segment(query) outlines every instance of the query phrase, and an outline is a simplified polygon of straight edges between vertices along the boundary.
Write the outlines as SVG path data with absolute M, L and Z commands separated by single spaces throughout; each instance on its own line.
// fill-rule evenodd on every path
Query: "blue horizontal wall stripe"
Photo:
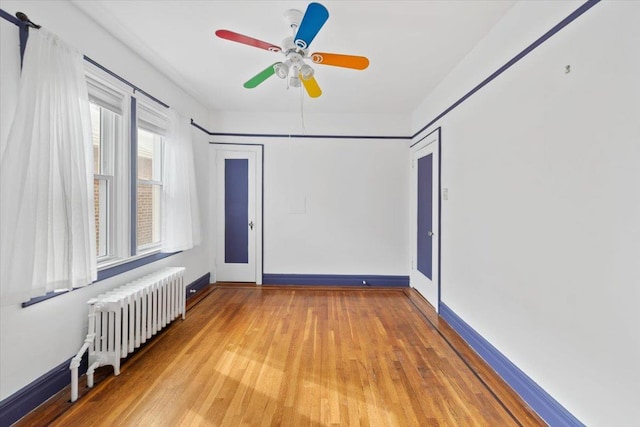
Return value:
M 439 314 L 519 395 L 539 415 L 551 426 L 576 427 L 584 427 L 584 425 L 543 389 L 470 326 L 465 322 L 441 300 Z
M 527 55 L 536 48 L 577 18 L 601 0 L 588 0 L 582 5 L 559 23 L 552 28 L 501 67 L 467 93 L 445 110 L 424 126 L 411 137 L 414 138 L 431 126 L 474 94 L 505 71 Z
M 72 357 L 65 361 L 26 386 L 0 402 L 0 427 L 9 426 L 35 409 L 69 384 L 71 376 L 69 367 Z M 210 273 L 206 273 L 186 286 L 187 298 L 189 297 L 189 290 L 194 289 L 199 290 L 210 283 Z M 85 352 L 79 370 L 79 375 L 83 375 L 86 371 L 88 366 L 88 356 Z
M 359 286 L 364 287 L 368 286 L 381 287 L 409 287 L 409 276 L 368 275 L 331 275 L 309 274 L 263 274 L 262 283 L 266 285 L 300 285 L 333 286 Z M 367 284 L 362 284 L 364 280 Z
M 0 17 L 14 24 L 19 27 L 23 25 L 21 21 L 19 20 L 14 16 L 2 9 L 0 9 Z
M 394 140 L 410 140 L 411 136 L 365 135 L 324 135 L 292 134 L 274 134 L 252 133 L 235 133 L 211 132 L 191 119 L 191 125 L 211 136 L 247 137 L 276 138 L 297 138 L 320 139 L 371 139 Z
M 132 83 L 85 55 L 83 54 L 84 60 L 92 64 L 131 88 L 135 91 L 140 92 L 150 99 L 166 108 L 170 108 L 170 106 L 156 98 Z M 21 57 L 24 57 L 24 50 L 26 46 L 27 38 L 23 33 L 28 34 L 27 26 L 15 17 L 2 9 L 0 9 L 0 17 L 20 27 L 21 31 Z
M 170 108 L 169 105 L 161 101 L 127 80 L 85 55 L 83 59 L 92 64 L 118 80 L 123 83 L 130 87 L 135 91 L 141 93 L 150 99 L 161 105 L 166 108 Z
M 271 134 L 231 133 L 222 133 L 212 132 L 195 123 L 192 118 L 191 124 L 211 136 L 270 137 L 322 138 L 353 139 L 385 139 L 412 140 L 465 101 L 478 91 L 531 52 L 595 5 L 601 0 L 588 0 L 568 16 L 532 43 L 480 83 L 473 88 L 441 113 L 431 120 L 419 130 L 410 136 L 367 136 L 323 135 L 305 135 Z

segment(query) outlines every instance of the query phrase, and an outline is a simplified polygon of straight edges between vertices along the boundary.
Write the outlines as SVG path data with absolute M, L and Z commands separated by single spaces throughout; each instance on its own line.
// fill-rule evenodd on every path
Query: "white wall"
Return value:
M 208 240 L 204 238 L 202 244 L 196 248 L 98 283 L 26 308 L 17 306 L 1 307 L 0 312 L 0 400 L 4 399 L 74 355 L 80 347 L 86 333 L 87 311 L 86 301 L 92 297 L 163 266 L 187 266 L 187 283 L 207 273 Z M 0 1 L 0 7 L 10 13 L 21 11 L 27 13 L 32 20 L 42 25 L 93 59 L 159 98 L 187 117 L 202 118 L 208 117 L 206 109 L 103 30 L 71 4 L 65 1 Z M 16 26 L 4 20 L 0 20 L 1 51 L 0 72 L 1 112 L 0 147 L 4 146 L 15 107 L 19 70 L 18 30 Z M 203 222 L 203 237 L 208 235 L 206 192 L 208 184 L 208 147 L 206 134 L 195 131 L 194 145 L 198 191 L 204 199 L 200 205 Z
M 280 138 L 215 136 L 210 141 L 229 143 L 242 142 L 264 144 L 264 273 L 294 274 L 408 275 L 409 265 L 407 212 L 408 206 L 408 148 L 403 140 L 320 138 Z M 306 134 L 339 135 L 409 135 L 409 118 L 390 115 L 352 115 L 348 116 L 306 115 L 305 123 Z M 300 115 L 223 113 L 213 113 L 209 128 L 212 132 L 303 133 Z M 304 213 L 294 213 L 291 208 L 300 204 L 303 199 L 306 207 Z
M 264 144 L 264 273 L 297 274 L 408 275 L 408 226 L 405 219 L 408 212 L 408 172 L 406 168 L 408 153 L 406 142 L 396 139 L 284 138 L 215 136 L 210 138 L 211 142 Z M 410 134 L 410 116 L 397 114 L 344 114 L 212 112 L 206 128 L 213 132 L 233 133 L 379 136 L 405 136 Z M 291 213 L 291 205 L 299 203 L 303 197 L 306 201 L 305 214 Z M 210 188 L 210 212 L 215 212 L 215 188 Z M 210 264 L 213 272 L 216 254 L 211 251 Z M 214 248 L 215 234 L 212 227 L 210 238 Z M 212 174 L 216 163 L 211 159 Z
M 285 141 L 268 142 L 265 147 L 265 254 L 265 273 L 408 275 L 407 237 L 408 173 L 406 169 L 407 149 L 400 141 L 302 140 Z M 306 213 L 296 213 L 295 208 L 303 199 L 306 203 Z
M 442 186 L 449 189 L 449 200 L 442 203 L 442 301 L 586 425 L 632 426 L 640 419 L 640 312 L 637 307 L 640 300 L 640 64 L 639 2 L 603 2 L 585 13 L 434 125 L 442 127 Z M 519 2 L 413 114 L 413 129 L 418 129 L 579 6 L 577 2 Z M 565 65 L 571 65 L 571 73 L 565 74 Z

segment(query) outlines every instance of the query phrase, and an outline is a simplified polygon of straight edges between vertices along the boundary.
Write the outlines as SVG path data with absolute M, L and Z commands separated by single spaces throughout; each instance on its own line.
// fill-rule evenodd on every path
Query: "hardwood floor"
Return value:
M 141 426 L 244 425 L 300 425 L 461 426 L 524 426 L 544 424 L 436 314 L 415 291 L 395 289 L 369 289 L 218 286 L 188 312 L 186 320 L 177 322 L 124 364 L 118 377 L 111 375 L 111 368 L 102 368 L 104 378 L 92 389 L 84 392 L 75 404 L 58 404 L 59 410 L 52 409 L 54 399 L 20 421 L 19 425 L 137 425 Z

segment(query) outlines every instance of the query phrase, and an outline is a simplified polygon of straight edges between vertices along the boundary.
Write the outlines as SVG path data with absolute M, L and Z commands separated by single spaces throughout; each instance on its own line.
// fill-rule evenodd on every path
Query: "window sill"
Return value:
M 138 258 L 129 259 L 125 262 L 115 265 L 109 265 L 102 267 L 102 269 L 98 271 L 98 276 L 97 280 L 90 284 L 90 285 L 126 272 L 132 270 L 161 259 L 177 254 L 180 252 L 167 253 L 158 252 L 146 255 Z M 52 291 L 42 296 L 33 298 L 21 304 L 23 308 L 27 307 L 58 296 L 66 294 L 71 291 Z M 84 287 L 71 289 L 72 291 L 84 288 Z

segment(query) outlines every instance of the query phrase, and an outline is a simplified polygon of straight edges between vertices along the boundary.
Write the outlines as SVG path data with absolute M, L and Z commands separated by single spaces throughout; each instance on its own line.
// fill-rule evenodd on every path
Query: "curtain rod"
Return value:
M 22 12 L 18 12 L 17 11 L 16 16 L 23 24 L 28 26 L 32 28 L 39 29 L 41 28 L 41 26 L 34 23 L 29 19 L 27 15 Z
M 32 22 L 25 13 L 21 12 L 16 13 L 15 17 L 2 9 L 0 9 L 0 17 L 16 25 L 20 28 L 20 42 L 21 62 L 24 56 L 24 49 L 25 49 L 28 36 L 28 28 L 38 29 L 42 27 Z M 84 60 L 99 68 L 118 80 L 132 88 L 134 92 L 139 92 L 159 104 L 166 108 L 170 108 L 170 106 L 117 74 L 85 55 L 83 55 Z

